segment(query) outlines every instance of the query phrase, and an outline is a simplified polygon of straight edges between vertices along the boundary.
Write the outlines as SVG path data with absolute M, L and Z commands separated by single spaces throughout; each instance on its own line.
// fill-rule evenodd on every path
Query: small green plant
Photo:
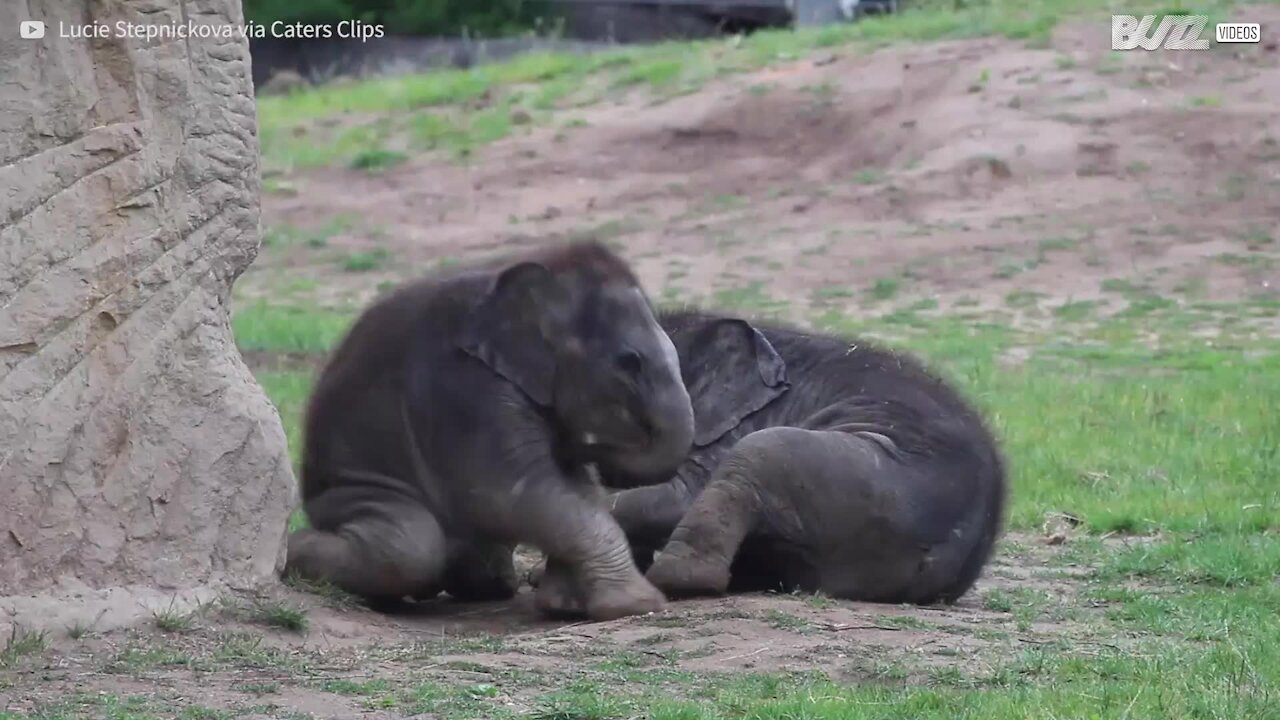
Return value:
M 360 151 L 352 160 L 349 166 L 353 169 L 374 172 L 386 169 L 402 163 L 408 160 L 408 156 L 403 152 L 378 148 Z
M 777 629 L 788 630 L 796 632 L 802 632 L 810 627 L 810 623 L 803 619 L 792 614 L 776 609 L 770 609 L 765 612 L 764 619 L 769 626 Z
M 1062 236 L 1043 238 L 1039 243 L 1039 248 L 1042 252 L 1063 251 L 1072 249 L 1078 246 L 1079 242 L 1076 238 Z
M 806 603 L 811 607 L 818 609 L 824 609 L 834 606 L 834 600 L 818 591 L 806 597 Z
M 12 628 L 8 639 L 3 649 L 0 649 L 0 668 L 10 667 L 18 662 L 21 658 L 43 652 L 47 649 L 47 638 L 45 632 L 23 629 L 15 624 Z
M 1023 290 L 1016 290 L 1007 294 L 1005 299 L 1006 305 L 1016 308 L 1026 308 L 1035 306 L 1041 294 L 1033 291 Z
M 1109 292 L 1127 294 L 1136 292 L 1140 289 L 1130 281 L 1120 278 L 1110 278 L 1102 281 L 1099 288 L 1104 292 Z
M 899 292 L 901 285 L 901 279 L 894 277 L 885 277 L 876 280 L 870 289 L 870 295 L 877 300 L 887 300 L 893 297 Z
M 984 68 L 980 73 L 979 76 L 968 88 L 969 92 L 978 92 L 986 88 L 990 80 L 990 74 L 989 70 Z
M 171 608 L 153 613 L 153 617 L 156 627 L 162 631 L 175 633 L 188 631 L 193 628 L 195 612 L 179 612 Z
M 1063 303 L 1052 310 L 1054 314 L 1059 319 L 1070 322 L 1078 322 L 1088 319 L 1098 304 L 1092 301 L 1075 301 Z
M 1266 228 L 1257 226 L 1250 226 L 1241 232 L 1239 237 L 1243 240 L 1248 250 L 1253 251 L 1257 251 L 1272 246 L 1274 242 L 1273 236 Z
M 372 250 L 351 253 L 342 262 L 343 269 L 347 272 L 366 272 L 379 269 L 391 255 L 385 248 L 377 248 Z
M 814 304 L 823 304 L 854 297 L 855 293 L 852 289 L 840 286 L 827 286 L 816 289 L 812 295 L 812 300 Z
M 260 624 L 299 633 L 305 632 L 309 625 L 306 609 L 282 603 L 264 602 L 256 605 L 251 614 L 254 621 Z
M 983 598 L 983 605 L 986 609 L 996 612 L 1008 613 L 1013 611 L 1014 604 L 1013 600 L 1006 591 L 998 588 L 987 592 Z
M 864 168 L 855 174 L 854 179 L 858 184 L 867 185 L 872 185 L 880 183 L 884 180 L 884 175 L 882 171 L 874 168 Z

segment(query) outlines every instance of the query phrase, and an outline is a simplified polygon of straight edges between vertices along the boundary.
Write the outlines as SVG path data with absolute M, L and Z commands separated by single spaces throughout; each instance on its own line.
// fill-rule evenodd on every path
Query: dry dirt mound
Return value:
M 845 168 L 880 167 L 890 163 L 905 143 L 907 133 L 890 117 L 900 93 L 889 89 L 874 89 L 859 95 L 857 104 L 833 104 L 828 97 L 831 91 L 818 87 L 751 90 L 711 109 L 695 122 L 605 139 L 594 156 L 601 162 L 633 172 L 696 174 L 733 180 L 744 188 L 752 183 L 811 174 L 814 165 L 837 164 Z
M 1205 298 L 1274 294 L 1280 165 L 1280 53 L 1263 45 L 1202 53 L 1110 53 L 1103 32 L 1090 25 L 1062 29 L 1047 50 L 1003 40 L 949 42 L 918 49 L 820 57 L 721 81 L 701 92 L 654 103 L 638 99 L 574 111 L 582 123 L 567 130 L 536 130 L 485 149 L 466 167 L 424 158 L 374 178 L 333 170 L 306 175 L 297 197 L 267 199 L 267 222 L 307 225 L 320 209 L 372 219 L 383 246 L 399 257 L 425 262 L 591 233 L 621 242 L 651 288 L 687 299 L 717 300 L 760 281 L 753 302 L 805 321 L 817 291 L 833 290 L 823 305 L 853 311 L 855 297 L 885 276 L 909 279 L 900 297 L 1002 306 L 1008 293 L 1031 287 L 1051 301 L 1102 299 L 1101 283 L 1119 272 L 1162 291 L 1191 286 Z M 365 293 L 373 281 L 332 274 L 335 292 Z M 372 242 L 358 230 L 335 240 L 361 246 Z M 1251 6 L 1251 19 L 1276 16 L 1276 10 Z

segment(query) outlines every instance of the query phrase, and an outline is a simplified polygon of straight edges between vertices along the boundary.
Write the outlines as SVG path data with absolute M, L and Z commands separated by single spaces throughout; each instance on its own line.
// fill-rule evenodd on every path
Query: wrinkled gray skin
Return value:
M 672 343 L 656 322 L 651 306 L 624 262 L 599 244 L 565 245 L 526 259 L 510 259 L 476 269 L 433 275 L 399 290 L 371 306 L 354 325 L 320 375 L 307 410 L 301 471 L 302 496 L 311 527 L 290 534 L 285 572 L 331 582 L 384 610 L 406 597 L 431 598 L 442 590 L 462 600 L 511 598 L 519 587 L 512 563 L 513 547 L 522 542 L 539 548 L 582 588 L 580 610 L 596 621 L 662 609 L 666 599 L 638 572 L 624 536 L 583 467 L 588 463 L 619 473 L 631 486 L 667 480 L 688 453 L 694 428 L 692 409 Z
M 626 532 L 642 568 L 652 560 L 645 576 L 669 597 L 761 590 L 820 592 L 834 597 L 886 603 L 954 602 L 972 587 L 990 556 L 1003 520 L 1006 482 L 1002 454 L 983 420 L 958 394 L 908 356 L 795 329 L 685 310 L 663 313 L 659 320 L 675 342 L 695 410 L 697 429 L 692 453 L 668 483 L 635 488 L 625 473 L 602 472 L 603 484 L 630 488 L 612 495 L 613 513 Z M 565 612 L 578 605 L 582 596 L 555 563 L 548 563 L 538 588 Z

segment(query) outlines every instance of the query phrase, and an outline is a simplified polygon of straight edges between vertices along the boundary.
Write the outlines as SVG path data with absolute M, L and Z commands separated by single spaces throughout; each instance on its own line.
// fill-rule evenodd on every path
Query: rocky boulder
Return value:
M 243 23 L 239 0 L 121 0 L 87 3 L 33 0 L 0 5 L 0 88 L 0 637 L 14 625 L 62 629 L 77 624 L 99 630 L 128 623 L 156 609 L 200 602 L 229 587 L 247 587 L 272 579 L 283 561 L 284 535 L 296 488 L 280 418 L 240 358 L 229 327 L 229 289 L 258 252 L 258 145 L 247 41 L 215 29 Z M 135 26 L 192 24 L 216 27 L 193 37 L 119 37 L 120 20 Z M 106 25 L 109 38 L 60 38 L 60 27 Z M 47 26 L 44 39 L 19 39 L 19 22 L 40 19 Z

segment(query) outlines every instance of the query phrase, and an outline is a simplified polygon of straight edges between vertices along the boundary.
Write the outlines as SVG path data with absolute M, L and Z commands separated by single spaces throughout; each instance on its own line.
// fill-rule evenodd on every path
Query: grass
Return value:
M 309 628 L 309 621 L 305 610 L 299 607 L 277 603 L 259 603 L 252 610 L 252 619 L 260 624 L 297 633 L 303 633 Z
M 286 225 L 264 228 L 262 235 L 263 247 L 272 248 L 302 245 L 311 248 L 324 248 L 333 236 L 352 230 L 359 223 L 356 218 L 341 213 L 332 217 L 316 228 L 299 228 Z
M 25 629 L 14 625 L 11 630 L 10 634 L 0 651 L 0 669 L 5 669 L 17 664 L 24 658 L 42 653 L 47 647 L 47 635 L 41 631 Z
M 379 269 L 390 259 L 390 253 L 384 248 L 376 248 L 368 251 L 354 252 L 346 256 L 342 262 L 342 269 L 347 272 L 367 272 Z
M 399 151 L 380 148 L 368 148 L 358 152 L 351 162 L 351 168 L 371 172 L 393 167 L 409 160 L 408 155 Z
M 330 310 L 317 310 L 306 307 L 277 305 L 264 300 L 258 300 L 235 310 L 232 325 L 237 344 L 242 351 L 259 351 L 283 353 L 307 353 L 316 354 L 326 352 L 345 332 L 355 313 Z
M 194 627 L 195 612 L 181 612 L 170 608 L 153 613 L 155 626 L 161 631 L 172 633 L 185 632 L 190 630 Z

